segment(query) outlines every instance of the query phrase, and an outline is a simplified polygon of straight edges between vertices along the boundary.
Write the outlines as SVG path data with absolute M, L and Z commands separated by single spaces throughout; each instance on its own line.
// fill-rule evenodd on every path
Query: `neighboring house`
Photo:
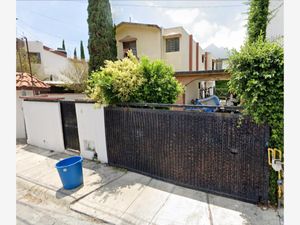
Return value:
M 137 23 L 122 22 L 116 26 L 117 55 L 120 60 L 126 56 L 126 52 L 131 49 L 138 58 L 144 55 L 149 57 L 151 59 L 160 59 L 173 66 L 175 71 L 189 71 L 210 70 L 215 69 L 212 55 L 208 52 L 206 52 L 200 47 L 199 43 L 194 40 L 192 34 L 188 34 L 183 27 L 165 28 L 159 27 L 158 25 Z
M 43 45 L 43 43 L 39 41 L 28 41 L 29 55 L 37 61 L 37 63 L 32 63 L 32 67 L 36 69 L 38 77 L 43 80 L 64 81 L 71 81 L 62 73 L 70 67 L 70 61 L 67 57 L 66 51 L 59 49 L 55 50 Z M 19 38 L 17 41 L 22 42 Z M 20 46 L 24 46 L 24 42 L 23 44 Z
M 267 27 L 267 31 L 266 35 L 268 39 L 272 41 L 277 40 L 279 40 L 284 41 L 282 39 L 284 36 L 284 22 L 283 15 L 284 5 L 283 0 L 282 1 L 274 0 L 270 0 L 269 9 L 270 14 L 271 12 L 270 19 L 270 20 Z
M 216 70 L 223 70 L 227 68 L 228 66 L 228 62 L 229 64 L 228 58 L 217 58 L 219 59 L 215 59 L 216 66 Z
M 193 39 L 193 35 L 188 33 L 183 27 L 163 28 L 153 24 L 132 23 L 128 22 L 122 22 L 116 26 L 117 58 L 121 59 L 127 56 L 127 50 L 131 49 L 135 55 L 139 58 L 144 55 L 153 60 L 156 59 L 160 59 L 173 66 L 174 70 L 178 73 L 182 72 L 205 71 L 214 70 L 216 67 L 215 61 L 211 53 L 204 51 L 197 42 Z M 187 93 L 188 91 L 188 97 L 183 97 L 183 103 L 190 103 L 191 99 L 202 98 L 200 89 L 209 89 L 209 94 L 213 94 L 213 88 L 215 85 L 215 81 L 202 81 L 198 79 L 184 87 Z

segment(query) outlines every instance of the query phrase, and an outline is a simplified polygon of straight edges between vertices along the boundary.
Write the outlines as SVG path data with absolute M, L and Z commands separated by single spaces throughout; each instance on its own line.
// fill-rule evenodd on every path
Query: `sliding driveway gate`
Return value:
M 251 122 L 248 117 L 243 120 L 242 125 L 238 128 L 239 115 L 224 113 L 203 113 L 163 110 L 157 110 L 132 108 L 106 107 L 105 112 L 105 119 L 108 159 L 110 165 L 121 167 L 190 188 L 201 190 L 253 203 L 262 202 L 267 202 L 268 196 L 268 171 L 266 146 L 269 136 L 269 128 L 265 126 L 259 126 Z

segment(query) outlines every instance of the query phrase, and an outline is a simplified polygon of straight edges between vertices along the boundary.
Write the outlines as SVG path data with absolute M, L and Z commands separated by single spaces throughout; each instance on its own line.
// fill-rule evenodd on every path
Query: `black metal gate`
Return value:
M 75 106 L 75 102 L 73 101 L 61 101 L 60 103 L 61 107 L 61 111 L 62 121 L 64 140 L 64 144 L 66 149 L 80 150 L 79 139 L 78 133 L 77 120 Z
M 223 113 L 197 113 L 177 111 L 128 108 L 118 108 L 106 107 L 105 112 L 105 121 L 108 161 L 110 165 L 122 167 L 160 179 L 184 186 L 254 203 L 268 201 L 268 182 L 269 176 L 267 158 L 266 144 L 269 138 L 269 127 L 256 125 L 246 116 L 239 127 L 239 115 Z

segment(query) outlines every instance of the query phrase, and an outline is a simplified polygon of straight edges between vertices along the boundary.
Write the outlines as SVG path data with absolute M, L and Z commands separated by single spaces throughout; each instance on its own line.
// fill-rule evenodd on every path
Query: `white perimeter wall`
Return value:
M 89 103 L 76 103 L 76 111 L 78 131 L 79 136 L 80 146 L 81 155 L 86 158 L 92 159 L 94 155 L 94 151 L 97 151 L 98 160 L 103 163 L 108 163 L 106 144 L 105 130 L 104 115 L 104 111 L 103 107 L 95 108 L 95 104 Z M 95 150 L 89 150 L 88 147 Z
M 25 123 L 23 113 L 22 104 L 23 100 L 19 97 L 22 96 L 32 96 L 33 94 L 34 93 L 30 90 L 17 90 L 16 95 L 16 138 L 26 138 Z
M 62 124 L 61 118 L 60 103 L 58 102 L 52 102 L 30 101 L 23 101 L 23 109 L 26 127 L 27 135 L 27 143 L 39 147 L 56 151 L 62 152 L 65 150 L 64 146 Z

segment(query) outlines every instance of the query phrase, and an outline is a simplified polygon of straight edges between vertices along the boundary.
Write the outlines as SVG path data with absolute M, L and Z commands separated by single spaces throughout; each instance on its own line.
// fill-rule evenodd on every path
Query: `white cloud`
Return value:
M 194 24 L 192 28 L 192 32 L 197 40 L 200 42 L 201 47 L 205 48 L 212 43 L 218 47 L 226 47 L 230 49 L 233 48 L 239 49 L 243 43 L 245 38 L 246 32 L 245 24 L 246 22 L 245 18 L 239 14 L 234 19 L 235 23 L 229 26 L 219 24 L 210 22 L 207 20 L 202 20 Z
M 218 31 L 219 27 L 220 26 L 215 23 L 212 23 L 206 20 L 201 20 L 201 21 L 194 24 L 192 28 L 192 32 L 198 39 L 203 40 L 204 40 L 211 36 L 216 32 Z
M 167 9 L 169 10 L 165 10 L 164 12 L 172 21 L 173 22 L 179 25 L 185 25 L 190 24 L 195 21 L 195 20 L 199 15 L 203 16 L 206 14 L 202 13 L 200 15 L 200 10 L 198 9 Z
M 245 38 L 246 30 L 246 28 L 242 27 L 237 28 L 239 29 L 233 30 L 229 29 L 229 28 L 224 26 L 220 26 L 215 34 L 207 39 L 205 43 L 202 44 L 207 46 L 210 44 L 214 44 L 218 47 L 222 47 L 221 46 L 229 48 L 229 49 L 234 48 L 239 49 L 241 45 L 242 45 Z

